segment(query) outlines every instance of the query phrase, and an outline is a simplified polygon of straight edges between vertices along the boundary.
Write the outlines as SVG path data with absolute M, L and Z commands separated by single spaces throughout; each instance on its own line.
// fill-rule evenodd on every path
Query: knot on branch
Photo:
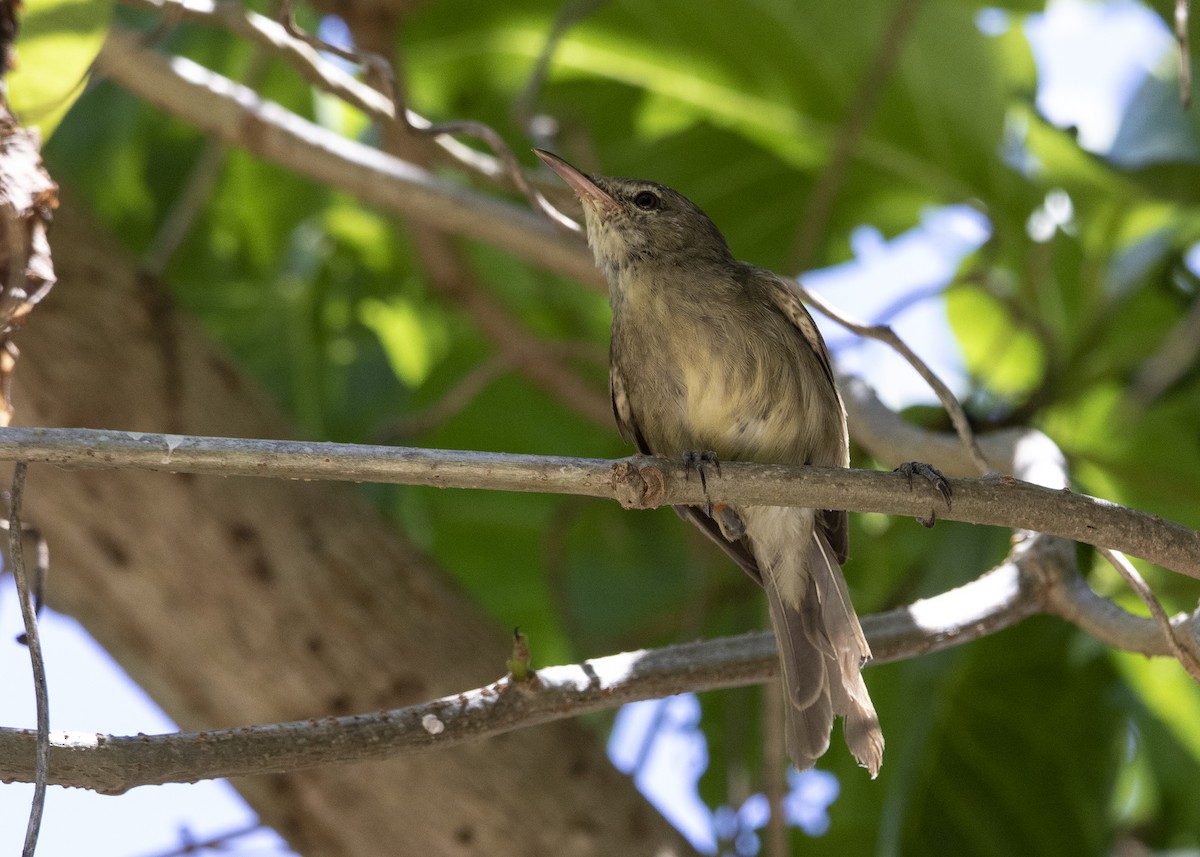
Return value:
M 648 509 L 662 505 L 665 497 L 666 477 L 658 463 L 649 458 L 637 456 L 616 462 L 612 466 L 612 485 L 614 496 L 625 509 Z

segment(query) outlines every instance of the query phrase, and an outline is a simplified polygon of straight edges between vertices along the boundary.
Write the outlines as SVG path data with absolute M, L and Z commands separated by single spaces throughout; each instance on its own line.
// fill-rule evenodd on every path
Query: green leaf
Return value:
M 9 104 L 25 125 L 38 125 L 45 140 L 50 137 L 67 111 L 84 90 L 89 67 L 102 46 L 112 14 L 112 0 L 36 0 L 25 5 L 19 16 L 20 29 L 16 43 L 17 65 L 7 78 Z
M 1030 333 L 1017 327 L 1005 307 L 996 299 L 980 290 L 968 288 L 949 290 L 946 296 L 947 312 L 965 359 L 968 371 L 990 390 L 1001 396 L 1014 398 L 1033 389 L 1044 371 L 1044 359 L 1040 345 Z
M 409 387 L 416 387 L 426 380 L 433 365 L 445 352 L 449 344 L 447 330 L 436 323 L 440 320 L 436 314 L 423 313 L 411 302 L 398 297 L 388 301 L 368 298 L 357 305 L 360 320 L 377 335 L 384 347 L 396 376 Z
M 1109 803 L 1122 746 L 1124 719 L 1113 701 L 1114 673 L 1095 644 L 1077 646 L 1077 633 L 1058 620 L 1038 618 L 975 643 L 968 650 L 939 659 L 944 670 L 932 676 L 930 664 L 909 664 L 911 706 L 901 718 L 905 744 L 888 785 L 890 829 L 896 840 L 885 839 L 885 852 L 931 855 L 1048 855 L 1100 853 L 1110 836 Z
M 1195 727 L 1200 721 L 1200 688 L 1178 661 L 1171 658 L 1150 658 L 1130 652 L 1113 652 L 1112 657 L 1116 667 L 1150 712 L 1166 726 L 1190 755 L 1194 763 L 1200 764 L 1200 732 Z

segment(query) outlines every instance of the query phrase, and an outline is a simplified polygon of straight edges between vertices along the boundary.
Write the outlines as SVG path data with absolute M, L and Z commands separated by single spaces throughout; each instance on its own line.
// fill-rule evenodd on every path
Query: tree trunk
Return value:
M 46 533 L 53 557 L 47 592 L 50 606 L 76 617 L 185 730 L 345 714 L 403 705 L 486 684 L 503 674 L 511 640 L 426 557 L 421 555 L 350 486 L 125 472 L 65 472 L 34 464 L 27 479 L 26 518 Z M 234 784 L 263 819 L 304 855 L 490 855 L 675 854 L 689 849 L 605 758 L 599 738 L 571 721 L 453 749 L 389 761 L 242 779 Z M 265 398 L 190 320 L 180 316 L 159 284 L 138 276 L 133 261 L 71 204 L 68 196 L 50 235 L 59 282 L 17 340 L 23 352 L 16 367 L 15 424 L 254 437 L 288 437 L 288 426 Z

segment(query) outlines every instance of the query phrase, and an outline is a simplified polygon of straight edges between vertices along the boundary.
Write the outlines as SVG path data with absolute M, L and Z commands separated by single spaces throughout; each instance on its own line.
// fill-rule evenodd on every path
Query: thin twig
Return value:
M 512 111 L 515 124 L 533 138 L 540 136 L 535 126 L 535 107 L 548 75 L 550 66 L 558 46 L 572 27 L 604 5 L 609 0 L 568 0 L 560 8 L 522 91 L 515 101 Z M 548 143 L 543 139 L 538 139 L 539 146 Z
M 202 840 L 194 840 L 186 829 L 181 834 L 184 843 L 167 851 L 157 853 L 152 857 L 185 857 L 207 851 L 221 851 L 228 850 L 229 844 L 235 840 L 255 833 L 264 829 L 265 825 L 261 822 L 254 822 L 243 827 L 223 832 Z
M 1181 377 L 1195 367 L 1197 358 L 1200 354 L 1200 298 L 1197 298 L 1167 334 L 1158 349 L 1139 366 L 1127 391 L 1131 414 L 1141 414 Z
M 801 285 L 800 290 L 805 301 L 837 323 L 854 333 L 880 341 L 890 346 L 906 360 L 921 376 L 936 394 L 950 418 L 955 431 L 981 476 L 993 471 L 979 446 L 964 410 L 951 390 L 905 342 L 887 325 L 870 325 L 853 320 L 821 298 Z
M 208 138 L 195 161 L 184 186 L 161 223 L 143 257 L 142 268 L 148 274 L 155 277 L 162 277 L 176 251 L 185 239 L 196 219 L 207 204 L 214 190 L 226 157 L 227 144 L 215 138 Z
M 34 857 L 44 808 L 49 771 L 49 752 L 50 746 L 48 697 L 44 663 L 33 596 L 30 588 L 23 555 L 23 533 L 21 513 L 27 466 L 24 461 L 18 461 L 14 468 L 10 499 L 9 532 L 9 557 L 15 579 L 32 667 L 36 705 L 35 786 L 23 850 L 23 857 Z
M 426 409 L 397 419 L 376 434 L 381 444 L 400 438 L 410 438 L 437 427 L 461 412 L 485 389 L 494 381 L 513 368 L 514 362 L 509 356 L 502 354 L 488 357 L 465 375 L 448 391 Z
M 39 528 L 23 523 L 23 538 L 29 538 L 33 540 L 35 545 L 35 563 L 32 579 L 29 584 L 34 603 L 34 611 L 36 616 L 40 616 L 44 601 L 44 589 L 49 570 L 49 556 L 48 543 L 44 535 Z M 10 531 L 11 524 L 9 518 L 0 518 L 0 529 L 6 532 Z M 16 640 L 23 645 L 27 643 L 26 637 L 23 633 Z
M 638 456 L 616 460 L 291 441 L 204 437 L 101 430 L 0 428 L 0 460 L 49 462 L 65 469 L 120 468 L 219 475 L 386 483 L 580 495 L 615 499 L 631 509 L 677 504 L 700 505 L 710 501 L 747 505 L 779 505 L 927 517 L 935 504 L 940 519 L 1027 530 L 1121 550 L 1200 580 L 1200 532 L 1160 517 L 1066 490 L 1056 490 L 998 474 L 974 479 L 948 478 L 955 502 L 949 509 L 933 487 L 914 489 L 902 474 L 852 469 L 726 462 L 719 477 L 702 487 L 680 460 Z
M 277 22 L 246 9 L 243 4 L 232 0 L 121 0 L 128 6 L 156 11 L 162 14 L 165 23 L 187 22 L 223 28 L 256 44 L 289 63 L 304 80 L 375 119 L 390 122 L 395 120 L 395 105 L 390 99 L 358 80 L 338 66 L 323 59 L 317 51 L 301 38 L 293 37 Z M 492 181 L 505 179 L 503 166 L 497 159 L 448 137 L 441 137 L 433 140 L 458 166 Z M 427 128 L 433 123 L 409 109 L 406 114 L 407 123 L 418 128 Z
M 195 161 L 184 185 L 155 234 L 142 260 L 142 270 L 158 278 L 165 274 L 168 265 L 212 195 L 226 159 L 228 145 L 217 138 L 208 138 Z M 266 52 L 261 45 L 257 45 L 245 77 L 246 86 L 257 88 L 269 65 Z
M 181 57 L 168 59 L 142 46 L 138 38 L 115 26 L 95 62 L 96 70 L 138 96 L 204 131 L 312 180 L 343 191 L 380 209 L 429 224 L 446 232 L 481 240 L 540 266 L 601 289 L 603 280 L 581 239 L 563 233 L 538 214 L 499 199 L 440 180 L 427 171 L 306 120 L 261 97 L 258 93 Z
M 762 745 L 762 789 L 767 799 L 770 813 L 765 830 L 763 849 L 764 857 L 787 857 L 791 854 L 790 837 L 784 810 L 784 801 L 787 791 L 787 765 L 779 749 L 787 744 L 784 713 L 785 707 L 791 705 L 791 698 L 785 698 L 780 681 L 774 681 L 764 685 L 762 693 L 762 710 L 760 715 L 763 724 Z
M 1196 683 L 1200 683 L 1200 665 L 1194 652 L 1180 641 L 1175 629 L 1161 604 L 1141 575 L 1124 554 L 1119 551 L 1106 548 L 1098 548 L 1099 552 L 1121 575 L 1147 607 L 1153 619 L 1159 627 L 1170 649 Z
M 1175 33 L 1178 48 L 1180 99 L 1182 107 L 1185 111 L 1190 109 L 1192 84 L 1191 64 L 1188 29 L 1190 0 L 1176 0 L 1174 13 Z
M 486 144 L 503 165 L 505 174 L 536 210 L 542 212 L 551 222 L 569 231 L 579 232 L 579 226 L 555 207 L 528 181 L 512 149 L 500 134 L 487 124 L 476 120 L 458 120 L 435 123 L 425 126 L 409 122 L 403 85 L 395 68 L 385 57 L 373 52 L 356 49 L 346 49 L 326 42 L 304 31 L 294 21 L 295 0 L 283 0 L 280 12 L 281 22 L 289 34 L 322 51 L 328 52 L 361 66 L 377 75 L 385 84 L 394 106 L 394 118 L 413 134 L 434 137 L 445 135 L 461 135 L 475 138 Z
M 920 0 L 897 0 L 892 15 L 879 40 L 877 50 L 854 99 L 838 129 L 831 154 L 807 199 L 792 254 L 792 270 L 805 271 L 815 255 L 817 245 L 824 233 L 833 207 L 847 170 L 873 114 L 875 106 L 890 77 L 918 11 Z

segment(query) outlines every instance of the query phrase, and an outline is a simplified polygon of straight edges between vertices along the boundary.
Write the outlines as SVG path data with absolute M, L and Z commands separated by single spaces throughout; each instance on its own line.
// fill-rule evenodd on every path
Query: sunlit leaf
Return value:
M 112 0 L 38 0 L 24 5 L 18 17 L 20 29 L 16 43 L 17 65 L 7 77 L 9 103 L 24 124 L 39 127 L 44 139 L 51 135 L 69 108 L 82 93 L 87 82 L 88 69 L 103 43 L 113 8 Z

